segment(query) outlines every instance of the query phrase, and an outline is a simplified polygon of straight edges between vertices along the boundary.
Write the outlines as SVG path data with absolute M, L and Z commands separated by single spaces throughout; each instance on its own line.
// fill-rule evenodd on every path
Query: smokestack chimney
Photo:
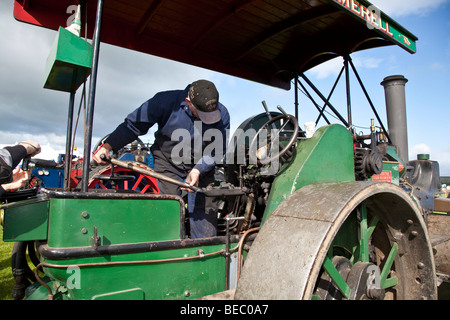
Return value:
M 408 150 L 407 125 L 405 91 L 405 85 L 408 80 L 401 75 L 393 75 L 385 78 L 380 84 L 384 87 L 385 93 L 386 109 L 387 113 L 388 129 L 392 144 L 396 146 L 400 158 L 405 162 L 409 161 Z

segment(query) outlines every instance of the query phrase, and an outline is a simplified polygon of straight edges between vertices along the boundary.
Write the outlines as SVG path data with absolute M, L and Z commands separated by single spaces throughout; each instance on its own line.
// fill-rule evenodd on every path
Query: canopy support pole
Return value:
M 332 94 L 333 94 L 336 87 L 344 70 L 344 67 L 342 67 L 340 72 L 329 94 L 327 98 L 327 103 L 331 98 Z M 317 125 L 321 117 L 324 116 L 324 118 L 327 122 L 329 125 L 329 121 L 325 118 L 324 111 L 327 105 L 325 102 L 321 110 L 320 111 L 318 118 L 317 118 L 315 123 L 317 127 Z
M 84 147 L 83 166 L 82 181 L 81 192 L 88 192 L 89 168 L 91 156 L 90 151 L 91 147 L 92 133 L 93 119 L 95 99 L 97 77 L 98 61 L 99 57 L 100 41 L 102 18 L 103 4 L 103 0 L 98 0 L 97 5 L 96 21 L 95 25 L 93 41 L 93 53 L 92 70 L 90 82 L 88 106 L 85 125 L 84 140 Z
M 299 121 L 298 107 L 299 107 L 298 90 L 298 74 L 299 73 L 295 72 L 294 79 L 295 79 L 294 83 L 295 87 L 295 101 L 294 103 L 295 107 L 295 118 Z
M 350 65 L 361 87 L 372 110 L 386 137 L 388 141 L 392 143 L 387 130 L 385 128 L 377 112 L 375 107 L 372 102 L 369 95 L 366 90 L 364 85 L 352 61 L 350 59 Z
M 322 100 L 335 114 L 343 124 L 347 127 L 349 127 L 348 123 L 332 105 L 324 96 L 314 85 L 306 76 L 303 72 L 301 75 L 301 76 L 314 91 Z
M 71 166 L 72 142 L 73 112 L 74 108 L 75 92 L 71 91 L 69 101 L 68 118 L 66 138 L 66 146 L 64 164 L 64 183 L 63 187 L 65 191 L 70 191 L 70 178 Z
M 331 123 L 325 118 L 324 111 L 327 105 L 330 108 L 344 125 L 352 131 L 352 123 L 350 85 L 350 68 L 351 68 L 372 110 L 378 122 L 388 141 L 392 142 L 386 129 L 378 114 L 376 109 L 355 67 L 350 56 L 347 54 L 343 56 L 344 64 L 332 88 L 328 98 L 325 98 L 309 79 L 302 72 L 300 75 L 306 82 L 323 101 L 324 105 L 321 109 L 314 100 L 300 81 L 299 77 L 296 78 L 296 92 L 297 90 L 297 82 L 302 87 L 306 94 L 320 112 L 316 122 L 316 126 L 322 115 L 328 124 Z M 345 70 L 346 84 L 347 110 L 348 116 L 348 123 L 331 104 L 329 101 L 340 78 Z M 296 95 L 296 101 L 298 99 Z
M 350 57 L 348 54 L 344 54 L 343 59 L 344 57 L 344 63 L 346 82 L 346 87 L 347 107 L 347 113 L 348 123 L 347 127 L 352 131 L 352 120 L 351 99 L 350 86 L 349 65 L 349 61 L 351 61 Z

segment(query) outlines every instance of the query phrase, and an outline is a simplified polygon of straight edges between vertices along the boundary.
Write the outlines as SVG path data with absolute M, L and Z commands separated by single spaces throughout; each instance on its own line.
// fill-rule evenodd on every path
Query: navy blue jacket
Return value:
M 193 165 L 203 174 L 211 170 L 215 165 L 213 157 L 221 159 L 226 152 L 227 138 L 227 131 L 230 127 L 230 117 L 227 108 L 219 102 L 219 108 L 222 117 L 220 121 L 211 125 L 203 124 L 200 120 L 195 118 L 185 100 L 188 95 L 189 86 L 185 89 L 160 92 L 144 103 L 138 108 L 127 116 L 124 122 L 118 126 L 114 132 L 105 140 L 116 150 L 137 139 L 138 136 L 146 134 L 154 124 L 158 124 L 158 129 L 155 133 L 155 140 L 151 151 L 160 150 L 168 161 L 181 168 L 179 155 L 184 159 L 183 163 Z M 221 133 L 222 148 L 213 148 L 216 144 L 208 146 L 216 140 L 217 133 Z M 175 147 L 177 157 L 171 157 Z M 183 154 L 183 151 L 190 151 L 191 155 Z M 219 129 L 214 131 L 207 132 L 208 129 Z M 190 148 L 183 149 L 182 146 L 188 147 L 190 144 Z M 185 141 L 188 133 L 189 141 Z M 215 154 L 219 149 L 221 154 Z M 206 147 L 208 152 L 204 153 Z M 175 132 L 174 138 L 171 136 Z

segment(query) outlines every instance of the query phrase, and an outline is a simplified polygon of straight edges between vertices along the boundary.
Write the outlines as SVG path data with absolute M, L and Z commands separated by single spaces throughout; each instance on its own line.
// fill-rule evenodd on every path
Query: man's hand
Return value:
M 104 143 L 95 151 L 93 156 L 93 160 L 100 165 L 105 165 L 108 163 L 104 161 L 99 157 L 103 154 L 105 155 L 107 159 L 110 159 L 110 152 L 112 151 L 112 147 L 108 143 Z
M 13 182 L 5 184 L 2 184 L 2 186 L 5 191 L 9 191 L 19 189 L 26 186 L 30 178 L 30 174 L 28 171 L 24 171 L 19 168 L 16 168 L 13 172 Z
M 190 185 L 191 186 L 198 186 L 200 174 L 200 172 L 199 170 L 194 168 L 194 169 L 191 170 L 186 178 L 186 183 Z M 185 188 L 181 188 L 181 189 L 192 193 L 194 192 L 196 192 L 191 189 Z

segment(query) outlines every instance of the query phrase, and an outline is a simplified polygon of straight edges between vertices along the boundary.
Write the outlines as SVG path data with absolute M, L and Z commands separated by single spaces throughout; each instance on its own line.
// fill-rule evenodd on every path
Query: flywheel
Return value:
M 262 227 L 249 252 L 244 264 L 235 295 L 235 299 L 317 299 L 321 300 L 340 299 L 405 299 L 409 300 L 428 299 L 437 299 L 437 290 L 435 268 L 432 250 L 426 226 L 420 211 L 409 195 L 396 185 L 380 182 L 357 181 L 338 183 L 324 183 L 305 186 L 295 192 L 279 205 Z

